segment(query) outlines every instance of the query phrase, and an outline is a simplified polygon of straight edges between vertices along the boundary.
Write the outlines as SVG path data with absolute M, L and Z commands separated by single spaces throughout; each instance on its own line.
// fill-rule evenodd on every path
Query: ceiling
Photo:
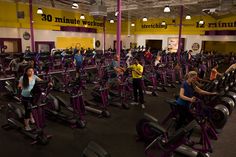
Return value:
M 122 0 L 122 19 L 128 19 L 128 18 L 132 20 L 141 18 L 145 16 L 149 18 L 154 18 L 161 17 L 168 18 L 166 17 L 174 18 L 179 16 L 179 6 L 182 5 L 184 6 L 184 15 L 189 14 L 193 16 L 199 16 L 208 15 L 213 17 L 217 19 L 227 16 L 236 15 L 236 0 Z M 77 11 L 83 13 L 89 13 L 92 6 L 97 5 L 102 5 L 107 7 L 107 14 L 108 12 L 107 19 L 115 19 L 115 13 L 117 9 L 117 0 L 32 0 L 34 4 L 41 6 L 53 7 L 53 8 Z M 171 13 L 164 13 L 163 10 L 166 5 L 170 5 Z M 71 8 L 73 2 L 77 2 L 79 5 L 79 9 L 75 10 Z M 5 1 L 18 2 L 24 2 L 26 3 L 30 0 L 7 0 Z

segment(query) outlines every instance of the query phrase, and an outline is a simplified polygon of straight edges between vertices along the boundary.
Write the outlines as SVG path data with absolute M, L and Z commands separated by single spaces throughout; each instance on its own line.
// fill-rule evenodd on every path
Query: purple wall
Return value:
M 77 32 L 93 33 L 97 33 L 97 29 L 92 28 L 80 27 L 66 26 L 61 26 L 60 29 L 62 31 Z
M 223 31 L 205 31 L 205 35 L 236 35 L 236 30 L 225 30 Z

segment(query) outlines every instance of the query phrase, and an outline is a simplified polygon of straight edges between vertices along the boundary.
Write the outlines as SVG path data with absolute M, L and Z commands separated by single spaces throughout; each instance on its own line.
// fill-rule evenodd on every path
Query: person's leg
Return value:
M 137 91 L 138 87 L 137 83 L 137 79 L 133 79 L 133 90 L 134 98 L 134 102 L 136 102 L 137 104 L 138 100 L 138 92 Z
M 139 95 L 139 100 L 140 104 L 144 104 L 144 99 L 142 85 L 142 80 L 140 79 L 138 79 L 138 85 L 137 83 L 138 87 Z
M 30 119 L 31 115 L 30 117 L 31 113 L 31 110 L 28 108 L 30 107 L 29 102 L 30 101 L 29 98 L 27 98 L 23 97 L 22 100 L 22 104 L 24 105 L 25 113 L 24 121 L 25 129 L 27 130 L 31 130 L 29 123 Z
M 180 105 L 178 105 L 177 108 L 178 113 L 179 117 L 177 120 L 175 129 L 177 130 L 183 127 L 185 123 L 186 119 L 187 115 L 186 117 L 186 112 L 185 107 L 184 107 Z

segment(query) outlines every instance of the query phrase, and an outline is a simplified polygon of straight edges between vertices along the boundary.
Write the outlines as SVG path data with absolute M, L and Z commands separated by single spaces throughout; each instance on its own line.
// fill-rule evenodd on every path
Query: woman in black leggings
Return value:
M 22 102 L 23 106 L 24 104 L 25 112 L 25 119 L 24 117 L 25 130 L 30 131 L 31 131 L 31 129 L 29 123 L 29 122 L 34 123 L 35 123 L 34 119 L 32 115 L 31 107 L 33 98 L 32 99 L 31 90 L 32 90 L 34 86 L 36 81 L 43 81 L 38 76 L 34 75 L 34 71 L 33 67 L 27 67 L 25 70 L 24 75 L 20 77 L 19 83 L 18 86 L 22 91 L 21 90 Z

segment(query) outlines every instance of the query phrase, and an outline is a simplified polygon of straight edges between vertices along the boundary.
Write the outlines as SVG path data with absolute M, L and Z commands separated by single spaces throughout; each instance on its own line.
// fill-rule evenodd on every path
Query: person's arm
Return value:
M 223 76 L 223 74 L 218 72 L 216 69 L 217 75 Z
M 42 79 L 35 75 L 36 79 L 36 81 L 44 81 Z
M 215 92 L 210 92 L 203 90 L 197 86 L 194 87 L 196 88 L 194 88 L 196 92 L 202 95 L 216 95 L 219 93 Z
M 18 88 L 22 89 L 23 85 L 23 77 L 20 77 L 18 85 Z
M 186 101 L 193 102 L 195 102 L 196 98 L 194 97 L 190 98 L 184 95 L 184 88 L 180 88 L 180 95 L 179 93 L 180 98 Z

